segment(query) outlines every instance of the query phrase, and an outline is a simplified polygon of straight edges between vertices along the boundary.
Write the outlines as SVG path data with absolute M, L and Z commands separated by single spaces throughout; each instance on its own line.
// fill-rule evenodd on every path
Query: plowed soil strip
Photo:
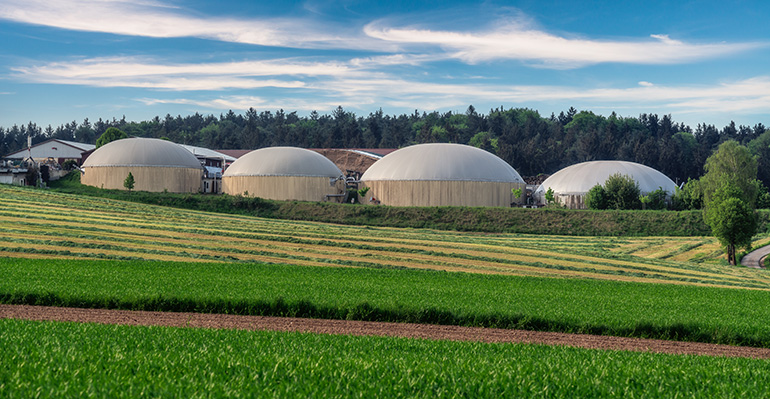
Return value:
M 524 343 L 568 346 L 593 349 L 639 351 L 673 354 L 682 354 L 770 359 L 770 349 L 687 342 L 590 335 L 487 328 L 418 324 L 317 319 L 209 314 L 89 309 L 18 305 L 0 305 L 0 319 L 9 318 L 42 321 L 60 321 L 143 326 L 155 326 L 260 330 L 346 335 L 373 336 L 388 336 L 439 340 L 472 341 L 491 343 Z

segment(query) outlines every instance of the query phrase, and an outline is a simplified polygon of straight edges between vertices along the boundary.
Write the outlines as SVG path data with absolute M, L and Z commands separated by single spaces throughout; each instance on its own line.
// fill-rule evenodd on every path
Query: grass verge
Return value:
M 414 207 L 372 206 L 330 203 L 290 201 L 275 201 L 237 196 L 136 192 L 117 190 L 105 190 L 80 184 L 79 173 L 75 172 L 57 181 L 51 183 L 51 187 L 60 192 L 100 197 L 188 209 L 280 219 L 314 221 L 340 224 L 439 229 L 443 230 L 591 236 L 702 236 L 711 234 L 709 227 L 704 223 L 701 211 L 603 211 L 571 210 L 555 208 L 537 209 L 486 207 Z

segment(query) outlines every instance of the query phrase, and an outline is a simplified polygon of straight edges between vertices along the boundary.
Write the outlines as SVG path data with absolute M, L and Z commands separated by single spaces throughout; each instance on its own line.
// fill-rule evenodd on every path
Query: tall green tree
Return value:
M 711 228 L 714 235 L 724 247 L 727 254 L 729 265 L 737 265 L 736 247 L 749 249 L 751 245 L 751 240 L 756 230 L 758 222 L 753 208 L 740 198 L 740 189 L 728 182 L 714 193 L 711 201 L 704 211 L 704 219 Z
M 752 155 L 747 147 L 740 145 L 737 141 L 731 140 L 721 144 L 715 153 L 708 157 L 704 166 L 706 173 L 701 179 L 701 185 L 705 207 L 712 201 L 715 193 L 729 182 L 738 190 L 736 195 L 745 202 L 753 209 L 755 205 L 758 188 L 757 176 L 758 166 L 756 158 Z
M 704 208 L 704 219 L 711 228 L 714 235 L 725 248 L 729 263 L 734 266 L 737 262 L 736 253 L 736 247 L 749 247 L 757 226 L 757 218 L 754 212 L 759 184 L 756 179 L 757 173 L 757 161 L 745 146 L 740 145 L 736 141 L 730 140 L 720 145 L 717 151 L 707 159 L 705 166 L 706 173 L 701 179 L 700 186 L 703 194 Z
M 97 139 L 96 144 L 96 149 L 110 142 L 126 138 L 128 137 L 126 133 L 119 129 L 114 127 L 109 127 L 111 128 L 106 129 L 104 133 Z

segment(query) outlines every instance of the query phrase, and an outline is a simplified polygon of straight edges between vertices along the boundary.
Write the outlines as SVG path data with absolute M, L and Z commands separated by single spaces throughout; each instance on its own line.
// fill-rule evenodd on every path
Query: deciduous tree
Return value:
M 737 265 L 736 249 L 741 247 L 750 248 L 752 237 L 757 229 L 757 217 L 752 207 L 740 198 L 741 192 L 736 186 L 728 182 L 714 193 L 704 213 L 704 219 L 711 228 L 714 235 L 725 248 L 729 264 Z
M 114 127 L 109 127 L 111 128 L 106 129 L 104 133 L 97 139 L 96 144 L 96 149 L 110 142 L 126 138 L 128 137 L 126 133 L 119 129 Z
M 707 207 L 717 191 L 729 183 L 737 189 L 736 195 L 754 209 L 759 184 L 756 180 L 758 168 L 757 161 L 752 155 L 747 147 L 740 145 L 737 141 L 731 140 L 721 144 L 715 153 L 708 157 L 704 166 L 706 173 L 701 179 L 700 185 L 703 195 L 704 203 Z

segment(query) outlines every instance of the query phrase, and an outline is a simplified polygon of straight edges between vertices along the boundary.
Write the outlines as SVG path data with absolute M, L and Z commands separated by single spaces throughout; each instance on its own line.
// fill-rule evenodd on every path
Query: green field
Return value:
M 0 302 L 61 306 L 226 313 L 449 324 L 646 337 L 770 347 L 770 308 L 767 304 L 770 276 L 766 271 L 726 266 L 712 237 L 587 237 L 484 233 L 325 224 L 203 212 L 0 185 Z M 408 339 L 265 332 L 113 326 L 86 324 L 0 320 L 0 397 L 134 397 L 139 396 L 334 397 L 768 397 L 768 361 L 591 350 L 533 345 L 464 343 Z M 761 235 L 755 245 L 769 242 Z
M 151 327 L 111 326 L 88 324 L 0 320 L 0 398 L 53 397 L 384 397 L 626 397 L 682 397 L 703 398 L 726 397 L 766 397 L 770 392 L 770 375 L 767 361 L 749 359 L 667 355 L 514 344 L 490 344 L 379 337 L 360 337 L 291 333 Z
M 770 309 L 767 305 L 768 293 L 763 291 L 662 284 L 629 283 L 581 279 L 559 279 L 411 270 L 368 269 L 249 264 L 179 263 L 148 261 L 95 261 L 6 259 L 0 262 L 0 299 L 3 303 L 139 310 L 177 311 L 429 323 L 642 337 L 770 347 Z
M 101 259 L 145 259 L 190 262 L 239 262 L 286 263 L 298 265 L 382 268 L 411 268 L 507 275 L 577 278 L 766 289 L 770 288 L 770 278 L 764 271 L 724 266 L 718 259 L 721 255 L 718 244 L 712 237 L 586 237 L 475 233 L 436 230 L 337 225 L 218 214 L 4 186 L 0 190 L 3 200 L 0 204 L 0 256 L 36 258 Z

